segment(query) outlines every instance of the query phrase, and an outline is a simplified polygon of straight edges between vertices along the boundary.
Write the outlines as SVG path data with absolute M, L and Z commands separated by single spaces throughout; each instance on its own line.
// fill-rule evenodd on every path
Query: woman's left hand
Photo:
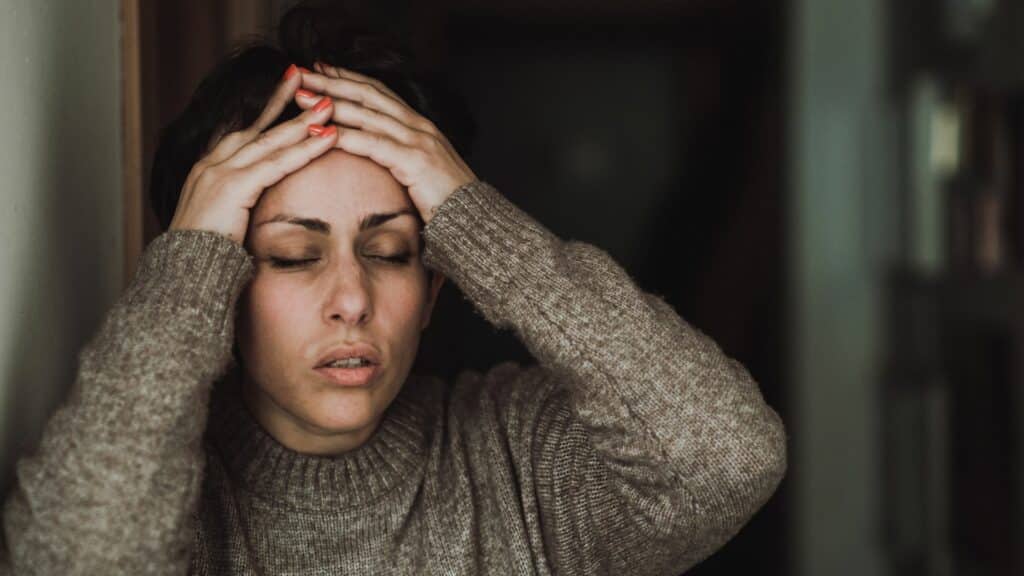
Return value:
M 334 99 L 333 122 L 339 125 L 339 135 L 335 147 L 369 158 L 389 170 L 398 182 L 407 188 L 409 195 L 425 223 L 429 222 L 438 206 L 461 185 L 477 180 L 476 176 L 433 123 L 416 112 L 396 94 L 380 81 L 348 70 L 317 63 L 313 71 L 303 70 L 302 85 L 295 98 L 299 108 L 311 108 L 323 94 Z

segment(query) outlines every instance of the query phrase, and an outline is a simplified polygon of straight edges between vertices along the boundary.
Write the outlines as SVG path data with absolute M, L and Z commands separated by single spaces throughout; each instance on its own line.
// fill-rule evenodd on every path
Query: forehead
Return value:
M 306 217 L 314 217 L 334 222 L 355 221 L 362 214 L 369 212 L 390 211 L 413 206 L 408 195 L 387 169 L 369 159 L 334 148 L 263 192 L 252 214 L 256 221 L 273 216 L 279 212 L 287 212 Z

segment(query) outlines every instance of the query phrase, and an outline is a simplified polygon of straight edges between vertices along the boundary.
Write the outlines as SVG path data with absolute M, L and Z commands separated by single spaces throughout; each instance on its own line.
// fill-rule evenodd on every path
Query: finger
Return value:
M 301 86 L 303 74 L 294 65 L 285 72 L 286 76 L 271 96 L 260 115 L 250 128 L 258 133 L 263 131 L 278 118 L 288 104 L 292 101 L 295 91 Z
M 358 103 L 366 107 L 388 115 L 414 129 L 440 137 L 440 132 L 432 122 L 418 113 L 380 81 L 344 69 L 327 67 L 321 64 L 314 67 L 344 76 L 305 75 L 308 80 L 303 83 L 319 87 L 316 91 Z M 307 90 L 299 90 L 299 93 L 311 93 Z
M 274 185 L 290 174 L 297 171 L 335 146 L 338 136 L 338 129 L 333 126 L 324 127 L 315 125 L 310 131 L 310 135 L 299 143 L 279 149 L 268 156 L 244 168 L 246 176 L 256 189 L 262 190 Z M 319 135 L 312 135 L 312 131 L 317 129 L 321 130 Z M 253 206 L 258 199 L 258 195 L 251 200 Z
M 417 119 L 421 117 L 405 104 L 391 97 L 370 84 L 345 78 L 334 78 L 325 76 L 321 74 L 302 74 L 302 87 L 313 92 L 329 95 L 337 99 L 343 99 L 353 101 L 364 106 L 389 115 L 413 127 L 419 128 L 421 122 Z
M 375 78 L 342 68 L 328 65 L 318 61 L 314 65 L 314 70 L 326 76 L 336 78 L 345 78 L 351 80 L 369 84 L 406 106 L 409 104 L 384 83 Z
M 416 130 L 402 123 L 390 116 L 347 100 L 339 100 L 334 103 L 332 120 L 336 123 L 344 126 L 366 130 L 382 134 L 408 146 L 415 146 L 423 143 L 423 139 L 430 137 L 427 133 Z M 301 108 L 308 108 L 315 105 L 317 98 L 304 95 L 300 92 L 295 99 Z
M 284 76 L 271 95 L 256 121 L 246 129 L 229 133 L 219 139 L 208 156 L 209 162 L 213 164 L 219 163 L 231 156 L 243 146 L 255 139 L 259 134 L 277 118 L 292 99 L 295 91 L 301 86 L 303 74 L 299 73 L 298 68 L 292 65 L 285 72 Z
M 301 141 L 308 136 L 307 128 L 313 124 L 323 124 L 330 120 L 332 115 L 333 102 L 330 97 L 325 96 L 316 99 L 315 103 L 297 117 L 259 134 L 257 138 L 245 145 L 232 156 L 225 160 L 224 164 L 231 167 L 244 167 L 262 159 L 280 149 Z
M 390 169 L 397 179 L 404 184 L 409 175 L 410 169 L 414 167 L 419 159 L 420 150 L 405 146 L 384 135 L 374 133 L 356 129 L 341 129 L 335 147 L 370 159 L 382 166 Z

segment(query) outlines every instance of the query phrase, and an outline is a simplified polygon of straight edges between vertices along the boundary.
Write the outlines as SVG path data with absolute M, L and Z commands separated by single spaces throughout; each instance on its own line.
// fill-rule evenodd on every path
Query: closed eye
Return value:
M 295 259 L 289 259 L 270 257 L 268 259 L 272 267 L 285 269 L 290 268 L 295 268 L 310 264 L 319 260 L 319 258 Z M 391 256 L 373 255 L 368 255 L 369 258 L 395 264 L 403 264 L 408 262 L 411 254 L 407 252 Z
M 370 255 L 369 257 L 372 258 L 385 261 L 392 263 L 401 264 L 408 262 L 411 253 L 406 252 L 404 253 L 398 254 L 391 256 Z
M 319 258 L 297 259 L 286 259 L 271 257 L 267 259 L 270 261 L 272 267 L 277 268 L 293 268 L 298 267 L 317 261 Z

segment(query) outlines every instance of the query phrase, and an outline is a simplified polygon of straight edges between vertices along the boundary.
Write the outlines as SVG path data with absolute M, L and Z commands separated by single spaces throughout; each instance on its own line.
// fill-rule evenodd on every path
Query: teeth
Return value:
M 329 367 L 357 367 L 370 364 L 368 363 L 370 362 L 363 358 L 349 358 L 341 360 L 337 360 L 326 365 Z

